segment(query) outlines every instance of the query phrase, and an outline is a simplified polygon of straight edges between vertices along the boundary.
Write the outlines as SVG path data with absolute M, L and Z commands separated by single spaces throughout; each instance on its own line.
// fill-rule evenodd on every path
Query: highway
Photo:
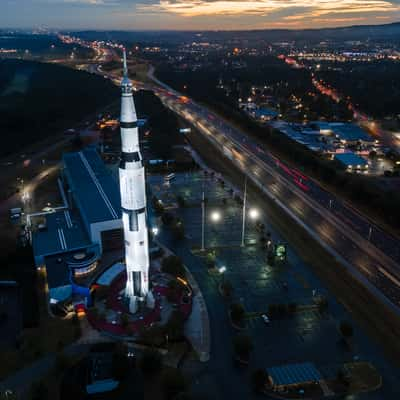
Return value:
M 376 226 L 373 222 L 333 194 L 325 190 L 315 181 L 280 160 L 272 154 L 264 150 L 260 143 L 246 135 L 206 108 L 183 96 L 154 78 L 157 85 L 163 85 L 164 88 L 144 86 L 145 89 L 152 89 L 165 105 L 194 126 L 226 157 L 234 163 L 262 190 L 317 239 L 330 251 L 332 255 L 348 267 L 353 275 L 362 282 L 377 296 L 395 311 L 400 314 L 400 241 Z

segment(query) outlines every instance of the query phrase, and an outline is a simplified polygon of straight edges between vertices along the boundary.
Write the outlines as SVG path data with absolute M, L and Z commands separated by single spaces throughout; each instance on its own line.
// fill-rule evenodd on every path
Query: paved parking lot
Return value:
M 218 335 L 217 329 L 221 330 L 226 320 L 226 306 L 216 305 L 216 301 L 223 303 L 222 299 L 217 293 L 218 284 L 222 278 L 229 280 L 234 288 L 234 300 L 242 303 L 248 312 L 267 312 L 269 304 L 288 303 L 296 303 L 300 305 L 313 305 L 313 295 L 322 295 L 328 299 L 329 307 L 327 312 L 321 313 L 316 309 L 296 313 L 293 317 L 274 320 L 267 326 L 259 316 L 249 319 L 247 329 L 253 339 L 255 347 L 251 361 L 252 369 L 259 367 L 268 367 L 296 362 L 314 362 L 325 376 L 330 377 L 335 375 L 341 363 L 355 359 L 371 361 L 385 378 L 383 388 L 376 392 L 360 395 L 352 398 L 369 399 L 383 399 L 400 398 L 400 373 L 384 359 L 379 348 L 368 338 L 352 319 L 347 310 L 332 297 L 325 287 L 293 250 L 288 245 L 288 259 L 286 263 L 272 267 L 267 265 L 265 250 L 258 244 L 260 234 L 256 231 L 254 223 L 249 220 L 246 226 L 246 243 L 253 243 L 244 248 L 240 247 L 242 219 L 242 206 L 234 200 L 228 185 L 222 186 L 217 179 L 209 176 L 205 177 L 200 172 L 192 174 L 177 174 L 176 178 L 168 185 L 164 185 L 163 176 L 150 176 L 149 181 L 152 192 L 163 201 L 164 205 L 179 216 L 184 221 L 186 240 L 179 242 L 171 241 L 167 230 L 161 229 L 161 240 L 169 241 L 168 245 L 181 255 L 197 280 L 204 294 L 210 312 L 212 337 Z M 201 201 L 203 189 L 207 198 L 205 239 L 206 247 L 215 249 L 219 266 L 226 266 L 225 276 L 211 276 L 205 272 L 204 258 L 187 254 L 194 248 L 199 248 L 201 241 Z M 352 321 L 355 333 L 351 351 L 346 350 L 340 341 L 339 325 L 342 320 Z M 222 364 L 222 356 L 228 363 L 231 356 L 231 338 L 227 337 L 226 342 L 217 344 L 225 347 L 225 352 L 214 346 L 214 359 L 212 353 L 210 363 Z M 248 208 L 255 207 L 260 211 L 260 219 L 271 233 L 274 243 L 285 243 L 285 238 L 280 237 L 263 213 L 263 204 L 253 204 L 249 198 Z M 217 210 L 221 216 L 220 222 L 211 222 L 211 214 Z M 176 196 L 183 196 L 186 206 L 182 208 L 177 207 Z M 213 378 L 203 377 L 208 381 Z

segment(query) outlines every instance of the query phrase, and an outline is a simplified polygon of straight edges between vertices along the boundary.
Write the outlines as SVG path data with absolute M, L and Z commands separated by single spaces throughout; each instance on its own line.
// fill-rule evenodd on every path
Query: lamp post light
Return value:
M 258 209 L 253 208 L 249 210 L 249 217 L 253 220 L 257 220 L 259 216 L 259 212 Z
M 214 211 L 212 212 L 210 217 L 213 222 L 219 222 L 221 220 L 221 216 L 220 212 L 216 211 Z
M 242 228 L 241 243 L 241 247 L 245 247 L 245 237 L 246 219 L 246 215 L 247 195 L 247 176 L 245 177 L 244 192 L 243 202 L 242 217 Z M 251 208 L 248 212 L 249 216 L 252 220 L 257 220 L 259 217 L 259 210 L 255 208 Z
M 205 251 L 205 199 L 204 186 L 203 184 L 202 200 L 201 204 L 202 212 L 202 228 L 201 251 Z
M 244 241 L 246 217 L 246 208 L 247 190 L 247 176 L 245 176 L 244 191 L 243 203 L 242 216 L 242 230 L 241 245 L 243 248 L 245 244 Z

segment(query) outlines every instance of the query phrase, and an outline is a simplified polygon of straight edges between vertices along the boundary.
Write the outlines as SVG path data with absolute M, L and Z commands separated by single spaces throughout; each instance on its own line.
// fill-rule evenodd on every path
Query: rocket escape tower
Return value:
M 123 78 L 121 84 L 122 93 L 120 122 L 121 136 L 121 160 L 119 170 L 122 215 L 125 247 L 125 258 L 127 278 L 125 294 L 129 301 L 130 312 L 135 313 L 139 307 L 139 303 L 145 301 L 150 308 L 154 305 L 154 299 L 149 289 L 149 253 L 146 206 L 145 173 L 139 146 L 139 138 L 136 112 L 132 92 L 132 84 L 128 77 L 126 54 L 124 49 L 123 58 Z

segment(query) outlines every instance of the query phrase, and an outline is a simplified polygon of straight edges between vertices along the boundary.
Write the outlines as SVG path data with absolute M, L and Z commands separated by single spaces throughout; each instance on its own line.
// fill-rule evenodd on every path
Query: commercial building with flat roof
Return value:
M 321 134 L 326 135 L 333 135 L 339 140 L 344 143 L 351 144 L 355 144 L 359 143 L 364 144 L 371 144 L 375 143 L 375 139 L 368 134 L 367 132 L 357 125 L 352 123 L 338 122 L 317 121 L 313 121 L 308 124 L 314 129 L 318 129 Z
M 335 160 L 339 161 L 347 170 L 351 171 L 360 170 L 364 170 L 362 171 L 368 170 L 368 163 L 365 159 L 358 155 L 352 152 L 347 152 L 345 153 L 336 154 L 335 156 Z
M 291 364 L 280 366 L 275 367 L 267 368 L 268 377 L 273 388 L 278 391 L 283 390 L 290 387 L 307 384 L 317 384 L 322 379 L 322 375 L 313 363 L 307 362 L 305 363 Z
M 78 152 L 67 153 L 63 156 L 62 181 L 61 189 L 67 204 L 48 213 L 44 216 L 40 215 L 41 219 L 45 218 L 45 223 L 38 224 L 32 235 L 32 244 L 37 267 L 45 267 L 49 291 L 50 303 L 55 304 L 68 300 L 73 293 L 87 294 L 87 288 L 81 287 L 79 283 L 80 279 L 95 272 L 99 259 L 103 252 L 123 247 L 123 238 L 120 199 L 118 183 L 113 177 L 94 148 L 89 148 Z M 36 217 L 31 217 L 34 226 Z

